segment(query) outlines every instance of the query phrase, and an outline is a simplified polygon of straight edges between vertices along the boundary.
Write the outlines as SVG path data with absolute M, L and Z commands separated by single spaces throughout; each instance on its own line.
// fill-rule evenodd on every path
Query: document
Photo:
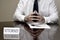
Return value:
M 48 25 L 44 23 L 44 24 L 32 26 L 31 24 L 27 24 L 31 27 L 29 28 L 33 28 L 44 29 L 50 29 L 52 28 Z

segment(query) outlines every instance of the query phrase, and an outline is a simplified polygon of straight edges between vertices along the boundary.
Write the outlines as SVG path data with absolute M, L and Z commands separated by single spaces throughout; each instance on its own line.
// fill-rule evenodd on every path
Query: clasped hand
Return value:
M 40 14 L 35 11 L 31 13 L 27 16 L 26 16 L 24 20 L 27 22 L 43 22 L 44 24 L 45 20 L 44 17 L 40 15 Z

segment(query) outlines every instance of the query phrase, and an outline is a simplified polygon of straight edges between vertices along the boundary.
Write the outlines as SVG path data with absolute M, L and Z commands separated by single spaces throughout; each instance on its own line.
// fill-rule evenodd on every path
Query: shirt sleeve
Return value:
M 24 7 L 25 3 L 24 5 L 24 0 L 20 0 L 16 9 L 15 13 L 13 17 L 14 20 L 24 21 L 24 19 L 25 15 L 23 15 L 24 11 Z
M 49 7 L 49 11 L 50 15 L 47 17 L 44 16 L 45 20 L 45 23 L 53 23 L 57 21 L 58 19 L 58 14 L 56 6 L 54 0 L 50 0 Z

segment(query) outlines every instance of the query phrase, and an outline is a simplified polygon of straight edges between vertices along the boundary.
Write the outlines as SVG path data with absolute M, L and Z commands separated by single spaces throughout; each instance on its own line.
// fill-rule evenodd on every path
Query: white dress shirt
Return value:
M 57 21 L 58 17 L 58 14 L 56 6 L 54 2 L 54 0 L 38 0 L 39 12 L 39 14 L 43 16 L 45 20 L 45 23 L 55 23 L 53 22 Z M 24 21 L 25 16 L 29 15 L 32 11 L 33 13 L 33 8 L 34 0 L 20 0 L 18 4 L 18 6 L 15 12 L 14 16 L 14 20 Z M 40 25 L 39 23 L 38 25 Z M 29 24 L 29 23 L 28 22 L 28 24 Z

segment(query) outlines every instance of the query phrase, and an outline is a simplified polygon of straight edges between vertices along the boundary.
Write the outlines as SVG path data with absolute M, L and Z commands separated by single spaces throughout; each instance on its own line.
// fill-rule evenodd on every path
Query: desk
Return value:
M 2 31 L 4 26 L 5 26 L 8 27 L 6 26 L 10 27 L 14 27 L 15 22 L 0 22 L 0 40 L 3 40 L 3 32 Z M 57 39 L 58 40 L 60 39 L 59 37 L 60 37 L 59 33 L 60 35 L 60 32 L 58 31 L 56 32 L 59 34 L 55 34 L 56 37 L 55 40 Z M 51 24 L 51 26 L 52 26 L 52 25 Z M 59 28 L 59 30 L 60 30 L 60 29 Z M 58 36 L 56 36 L 56 35 L 57 35 Z
M 3 31 L 2 33 L 3 27 L 14 27 L 15 22 L 0 22 L 0 30 L 1 38 L 0 39 L 3 40 Z M 26 30 L 30 30 L 27 32 L 30 32 L 34 39 L 35 40 L 37 40 L 37 36 L 42 32 L 39 32 L 43 30 L 44 29 L 39 30 L 41 29 L 31 29 L 27 27 L 25 27 Z M 18 23 L 17 22 L 17 24 L 18 24 Z M 19 22 L 19 24 L 20 24 L 20 23 Z

